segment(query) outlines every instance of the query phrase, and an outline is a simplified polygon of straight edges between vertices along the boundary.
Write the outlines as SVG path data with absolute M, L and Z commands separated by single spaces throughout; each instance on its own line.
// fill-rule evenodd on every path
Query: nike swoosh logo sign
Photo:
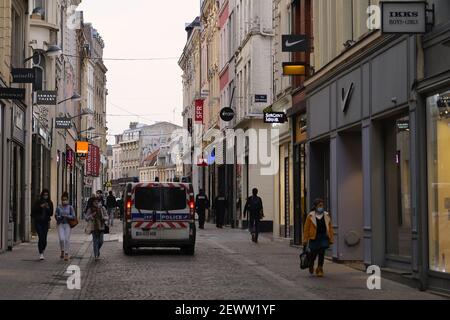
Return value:
M 343 94 L 341 102 L 341 106 L 342 112 L 346 113 L 347 109 L 348 109 L 350 100 L 353 92 L 354 90 L 354 83 L 351 83 L 351 85 L 346 94 L 344 96 L 344 89 L 341 90 L 343 90 Z
M 290 43 L 289 40 L 286 40 L 285 45 L 287 47 L 291 47 L 300 43 L 304 42 L 306 40 L 302 40 Z

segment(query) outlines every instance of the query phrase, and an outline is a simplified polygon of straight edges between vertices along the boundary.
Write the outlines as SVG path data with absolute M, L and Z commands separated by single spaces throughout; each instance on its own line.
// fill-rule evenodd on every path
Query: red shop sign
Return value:
M 203 125 L 204 117 L 204 100 L 203 100 L 200 99 L 195 101 L 195 121 L 198 123 L 202 123 Z

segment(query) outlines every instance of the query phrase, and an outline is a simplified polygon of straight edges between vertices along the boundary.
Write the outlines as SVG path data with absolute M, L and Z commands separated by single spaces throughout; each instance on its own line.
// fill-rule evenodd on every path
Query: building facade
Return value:
M 25 241 L 29 241 L 30 237 L 31 223 L 29 215 L 31 200 L 31 190 L 29 182 L 31 178 L 31 170 L 25 170 L 31 167 L 31 158 L 32 154 L 31 143 L 31 126 L 33 116 L 31 95 L 32 89 L 30 85 L 12 83 L 11 68 L 29 67 L 30 62 L 24 62 L 30 51 L 28 46 L 29 38 L 29 17 L 27 13 L 31 4 L 27 1 L 2 0 L 0 4 L 0 88 L 21 88 L 26 90 L 26 99 L 20 100 L 0 99 L 0 146 L 1 150 L 0 161 L 0 203 L 2 210 L 0 217 L 0 251 L 11 250 L 15 244 Z
M 447 56 L 450 5 L 445 1 L 428 1 L 428 6 L 435 5 L 435 21 L 425 35 L 399 35 L 383 34 L 378 30 L 370 30 L 362 17 L 367 8 L 365 4 L 356 4 L 351 11 L 347 2 L 313 0 L 314 42 L 314 53 L 310 59 L 316 73 L 305 82 L 307 93 L 307 142 L 308 168 L 307 173 L 308 207 L 314 198 L 323 197 L 332 216 L 336 242 L 331 251 L 331 256 L 338 261 L 360 261 L 367 265 L 377 265 L 387 269 L 395 269 L 418 283 L 422 289 L 449 290 L 448 267 L 448 210 L 446 206 L 446 189 L 445 152 L 442 143 L 446 142 L 449 60 L 436 57 Z

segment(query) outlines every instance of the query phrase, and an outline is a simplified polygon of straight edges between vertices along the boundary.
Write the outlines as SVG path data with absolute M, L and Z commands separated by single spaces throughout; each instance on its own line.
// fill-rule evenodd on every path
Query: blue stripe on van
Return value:
M 158 213 L 156 214 L 155 215 L 155 220 L 160 221 L 182 221 L 191 220 L 191 216 L 188 212 L 187 214 L 182 213 L 164 214 Z M 153 221 L 154 217 L 153 214 L 144 213 L 142 214 L 136 213 L 132 213 L 132 220 L 135 221 Z

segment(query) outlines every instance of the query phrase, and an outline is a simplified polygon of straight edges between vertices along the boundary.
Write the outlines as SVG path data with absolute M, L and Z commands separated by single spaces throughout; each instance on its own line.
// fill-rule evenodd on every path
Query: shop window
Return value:
M 450 273 L 450 151 L 449 147 L 450 139 L 450 90 L 443 93 L 432 96 L 427 99 L 427 129 L 428 183 L 428 192 L 429 246 L 429 262 L 431 270 L 446 273 Z

